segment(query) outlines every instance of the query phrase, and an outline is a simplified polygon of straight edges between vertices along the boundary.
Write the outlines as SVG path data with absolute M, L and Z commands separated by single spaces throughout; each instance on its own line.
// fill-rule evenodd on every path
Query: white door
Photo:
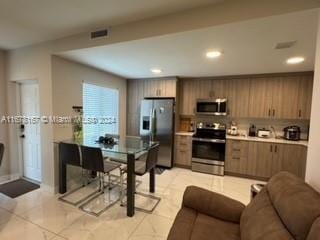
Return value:
M 27 123 L 23 125 L 21 129 L 22 151 L 24 176 L 31 179 L 41 182 L 41 171 L 40 138 L 40 122 L 36 123 Z M 39 105 L 39 97 L 38 84 L 28 84 L 21 84 L 21 94 L 20 92 L 21 100 L 21 115 L 29 117 L 32 116 L 40 116 Z

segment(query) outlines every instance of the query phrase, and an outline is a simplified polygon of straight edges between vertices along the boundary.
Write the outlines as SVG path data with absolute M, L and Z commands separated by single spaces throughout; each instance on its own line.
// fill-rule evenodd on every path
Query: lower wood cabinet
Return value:
M 241 174 L 249 176 L 267 179 L 271 177 L 275 174 L 281 171 L 288 171 L 304 179 L 305 175 L 307 147 L 301 145 L 291 144 L 282 144 L 258 142 L 227 140 L 226 164 L 225 167 L 226 172 Z
M 180 166 L 191 167 L 192 149 L 192 137 L 190 136 L 186 136 L 176 135 L 175 144 L 175 153 L 174 164 Z

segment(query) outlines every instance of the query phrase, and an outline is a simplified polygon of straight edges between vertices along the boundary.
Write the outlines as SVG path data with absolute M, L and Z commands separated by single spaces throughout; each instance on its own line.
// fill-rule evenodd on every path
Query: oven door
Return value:
M 226 145 L 225 140 L 219 139 L 209 139 L 193 138 L 192 153 L 192 161 L 195 162 L 209 164 L 219 165 L 224 166 L 225 158 L 225 147 Z

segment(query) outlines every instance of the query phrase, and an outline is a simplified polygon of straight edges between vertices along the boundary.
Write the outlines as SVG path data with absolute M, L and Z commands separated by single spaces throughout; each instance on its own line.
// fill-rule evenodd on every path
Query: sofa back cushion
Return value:
M 240 226 L 241 240 L 267 240 L 274 239 L 289 240 L 293 240 L 293 238 L 281 221 L 277 213 L 272 204 L 267 191 L 266 187 L 261 190 L 261 191 L 250 203 L 245 209 L 241 215 Z
M 282 172 L 271 178 L 266 187 L 271 201 L 278 215 L 285 226 L 296 240 L 306 240 L 313 224 L 320 215 L 320 194 L 317 192 L 302 180 L 292 174 L 286 172 Z
M 318 217 L 313 224 L 309 233 L 308 236 L 307 240 L 319 240 L 320 236 L 320 217 Z

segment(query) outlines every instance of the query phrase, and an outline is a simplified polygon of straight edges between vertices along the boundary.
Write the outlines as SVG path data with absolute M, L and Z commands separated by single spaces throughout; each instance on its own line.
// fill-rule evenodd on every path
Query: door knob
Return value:
M 23 134 L 19 137 L 21 138 L 25 138 L 25 135 Z

